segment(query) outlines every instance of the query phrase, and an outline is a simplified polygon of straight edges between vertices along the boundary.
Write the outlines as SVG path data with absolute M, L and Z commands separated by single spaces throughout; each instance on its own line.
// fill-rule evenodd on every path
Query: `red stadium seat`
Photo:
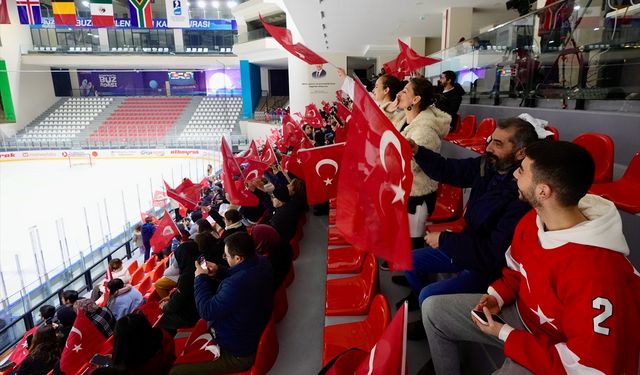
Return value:
M 595 168 L 594 183 L 604 183 L 611 182 L 613 175 L 614 153 L 614 143 L 611 137 L 607 135 L 599 133 L 584 133 L 575 138 L 572 142 L 585 148 L 591 155 L 595 163 Z
M 286 290 L 286 285 L 283 283 L 277 290 L 274 295 L 273 312 L 273 316 L 276 322 L 280 322 L 285 316 L 288 310 L 288 302 Z
M 174 339 L 174 344 L 176 359 L 182 354 L 183 350 L 189 343 L 189 345 L 197 338 L 191 335 Z M 200 319 L 193 328 L 186 328 L 178 329 L 178 333 L 191 333 L 195 331 L 197 332 L 201 332 L 207 329 L 208 323 L 206 320 Z
M 151 280 L 151 275 L 145 275 L 141 282 L 137 285 L 135 286 L 138 290 L 143 296 L 153 289 L 153 284 Z
M 336 214 L 335 209 L 334 211 L 330 211 L 328 217 L 328 224 L 331 225 L 335 225 L 336 219 Z
M 619 180 L 609 183 L 594 183 L 591 188 L 590 192 L 604 197 L 612 201 L 618 208 L 633 214 L 640 214 L 640 152 L 635 154 L 624 174 Z
M 135 260 L 129 264 L 128 269 L 128 270 L 131 275 L 139 268 L 138 262 L 139 261 Z
M 145 275 L 145 273 L 142 267 L 139 267 L 131 276 L 131 285 L 136 285 L 140 283 L 144 277 Z
M 154 283 L 163 276 L 165 270 L 164 263 L 159 263 L 153 270 L 151 274 L 151 281 Z
M 290 245 L 292 249 L 293 260 L 297 259 L 299 257 L 300 253 L 300 247 L 298 241 L 294 239 L 293 239 L 290 241 Z
M 349 245 L 349 244 L 342 236 L 339 232 L 336 227 L 331 227 L 329 228 L 328 237 L 328 244 L 331 245 Z
M 365 320 L 357 322 L 338 324 L 324 327 L 323 366 L 334 357 L 344 351 L 350 348 L 358 348 L 369 352 L 383 334 L 390 321 L 390 309 L 387 300 L 382 294 L 378 294 L 373 299 L 369 313 Z
M 156 262 L 156 257 L 152 256 L 144 263 L 144 264 L 142 267 L 145 273 L 149 273 L 150 272 L 155 268 Z
M 553 140 L 558 141 L 559 139 L 559 132 L 557 128 L 550 126 L 545 126 L 545 129 L 553 133 L 554 134 L 546 138 L 552 137 L 550 138 Z
M 463 147 L 469 147 L 469 146 L 486 144 L 487 140 L 492 134 L 496 127 L 496 120 L 493 118 L 485 118 L 479 123 L 478 128 L 474 136 L 470 138 L 464 139 L 453 139 L 452 142 L 459 145 Z
M 276 329 L 274 319 L 270 319 L 270 320 L 262 334 L 259 342 L 255 361 L 252 367 L 249 371 L 234 373 L 231 375 L 266 375 L 275 363 L 279 352 L 279 347 Z
M 327 274 L 337 274 L 360 273 L 366 254 L 353 247 L 342 247 L 344 248 L 329 249 L 327 257 Z
M 355 276 L 328 280 L 326 286 L 326 295 L 325 312 L 327 316 L 346 315 L 362 315 L 367 313 L 373 297 L 379 291 L 378 280 L 378 263 L 374 255 L 367 254 L 361 273 Z
M 453 220 L 458 218 L 462 215 L 463 209 L 463 197 L 462 190 L 463 189 L 446 184 L 440 183 L 438 187 L 436 203 L 433 213 L 429 216 L 428 220 L 433 223 Z
M 450 133 L 443 138 L 450 141 L 455 139 L 459 139 L 470 138 L 474 136 L 476 125 L 476 115 L 468 115 L 461 121 L 460 131 Z
M 287 287 L 290 286 L 293 282 L 295 278 L 295 273 L 294 269 L 293 264 L 292 264 L 286 277 L 285 278 L 284 283 Z

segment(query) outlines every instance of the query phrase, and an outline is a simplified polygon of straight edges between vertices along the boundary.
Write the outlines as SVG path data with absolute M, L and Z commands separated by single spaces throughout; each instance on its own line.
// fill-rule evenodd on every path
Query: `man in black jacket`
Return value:
M 461 233 L 443 232 L 429 232 L 425 238 L 428 247 L 413 251 L 414 270 L 406 272 L 407 279 L 420 304 L 430 295 L 483 292 L 491 282 L 499 277 L 505 262 L 504 254 L 511 242 L 515 227 L 523 215 L 530 210 L 530 206 L 519 200 L 517 184 L 512 174 L 524 157 L 524 148 L 539 139 L 531 124 L 519 118 L 510 118 L 499 122 L 484 155 L 475 158 L 461 159 L 446 159 L 437 153 L 417 145 L 411 140 L 415 160 L 428 176 L 440 182 L 464 188 L 472 188 L 464 216 L 466 225 Z M 427 285 L 429 273 L 458 273 L 454 277 Z
M 444 90 L 440 93 L 444 98 L 438 102 L 436 106 L 451 116 L 450 131 L 454 129 L 458 116 L 458 111 L 462 100 L 462 96 L 466 94 L 465 90 L 457 82 L 457 76 L 455 72 L 449 70 L 441 73 L 439 81 L 439 85 Z

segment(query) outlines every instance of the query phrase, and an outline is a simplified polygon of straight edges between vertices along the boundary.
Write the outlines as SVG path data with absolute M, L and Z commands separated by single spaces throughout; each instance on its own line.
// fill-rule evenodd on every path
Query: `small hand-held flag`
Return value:
M 338 176 L 340 165 L 345 147 L 345 143 L 340 143 L 331 145 L 307 149 L 303 149 L 298 152 L 298 157 L 302 162 L 304 173 L 304 180 L 306 185 L 307 197 L 307 201 L 309 205 L 323 203 L 336 196 L 338 185 Z
M 309 64 L 313 65 L 324 64 L 328 62 L 317 54 L 301 43 L 294 44 L 291 33 L 290 31 L 283 27 L 275 26 L 265 22 L 261 15 L 259 17 L 264 27 L 274 39 L 288 51 L 295 56 Z
M 154 253 L 158 253 L 168 246 L 172 239 L 180 234 L 180 232 L 177 226 L 170 216 L 166 210 L 163 216 L 159 221 L 156 229 L 150 240 L 150 243 L 154 251 Z
M 60 359 L 60 369 L 66 374 L 76 374 L 95 354 L 100 352 L 106 340 L 102 333 L 98 330 L 85 314 L 82 310 L 78 311 L 76 319 L 70 332 L 68 337 Z

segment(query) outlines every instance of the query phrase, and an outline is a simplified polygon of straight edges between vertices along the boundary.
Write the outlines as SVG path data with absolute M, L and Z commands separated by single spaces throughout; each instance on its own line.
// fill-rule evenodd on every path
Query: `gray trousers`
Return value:
M 503 348 L 504 343 L 496 337 L 487 335 L 480 330 L 471 319 L 471 311 L 477 304 L 483 294 L 453 294 L 449 295 L 438 295 L 427 298 L 422 305 L 422 318 L 429 344 L 432 360 L 437 374 L 455 375 L 461 373 L 458 342 L 464 341 L 490 345 Z M 515 329 L 525 329 L 514 304 L 503 307 L 499 315 L 506 322 Z M 501 367 L 493 374 L 532 374 L 528 370 L 507 358 Z

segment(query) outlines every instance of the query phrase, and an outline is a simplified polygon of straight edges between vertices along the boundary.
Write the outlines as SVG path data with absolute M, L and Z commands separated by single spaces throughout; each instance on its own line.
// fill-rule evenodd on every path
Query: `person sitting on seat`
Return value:
M 130 285 L 125 285 L 121 279 L 115 278 L 108 282 L 107 287 L 109 295 L 106 305 L 113 315 L 116 321 L 122 317 L 132 312 L 140 306 L 144 302 L 144 298 L 138 290 Z
M 514 173 L 521 199 L 535 208 L 521 219 L 515 231 L 510 249 L 505 254 L 507 266 L 503 270 L 502 278 L 496 281 L 482 294 L 441 295 L 429 297 L 422 305 L 423 320 L 436 373 L 451 375 L 460 374 L 459 341 L 477 342 L 503 348 L 507 358 L 499 372 L 513 374 L 637 374 L 640 355 L 640 341 L 636 335 L 640 330 L 640 274 L 627 259 L 629 249 L 623 233 L 621 216 L 612 202 L 587 193 L 594 179 L 594 161 L 586 150 L 572 143 L 559 141 L 542 141 L 527 147 L 521 166 Z M 491 314 L 498 314 L 505 323 L 497 321 Z
M 13 375 L 31 375 L 48 374 L 52 369 L 55 374 L 61 374 L 59 367 L 59 362 L 61 355 L 62 349 L 57 338 L 55 328 L 49 324 L 44 324 L 37 329 L 34 334 L 29 347 L 29 353 L 25 358 L 17 369 L 12 372 Z
M 229 264 L 229 269 L 220 267 L 214 263 L 208 262 L 205 270 L 196 261 L 195 282 L 195 295 L 198 312 L 203 319 L 207 320 L 215 335 L 215 340 L 220 348 L 220 355 L 215 361 L 177 365 L 172 369 L 171 374 L 194 374 L 201 373 L 210 375 L 232 373 L 249 370 L 254 363 L 260 337 L 270 318 L 273 306 L 273 277 L 271 265 L 267 259 L 256 254 L 254 242 L 249 234 L 241 232 L 232 235 L 225 239 L 225 256 Z M 222 280 L 216 290 L 212 288 L 214 284 L 213 277 Z
M 74 307 L 76 314 L 82 310 L 87 317 L 102 334 L 105 338 L 109 338 L 113 333 L 114 327 L 115 329 L 116 320 L 111 312 L 106 308 L 102 308 L 96 305 L 96 303 L 90 299 L 84 298 L 75 302 Z

